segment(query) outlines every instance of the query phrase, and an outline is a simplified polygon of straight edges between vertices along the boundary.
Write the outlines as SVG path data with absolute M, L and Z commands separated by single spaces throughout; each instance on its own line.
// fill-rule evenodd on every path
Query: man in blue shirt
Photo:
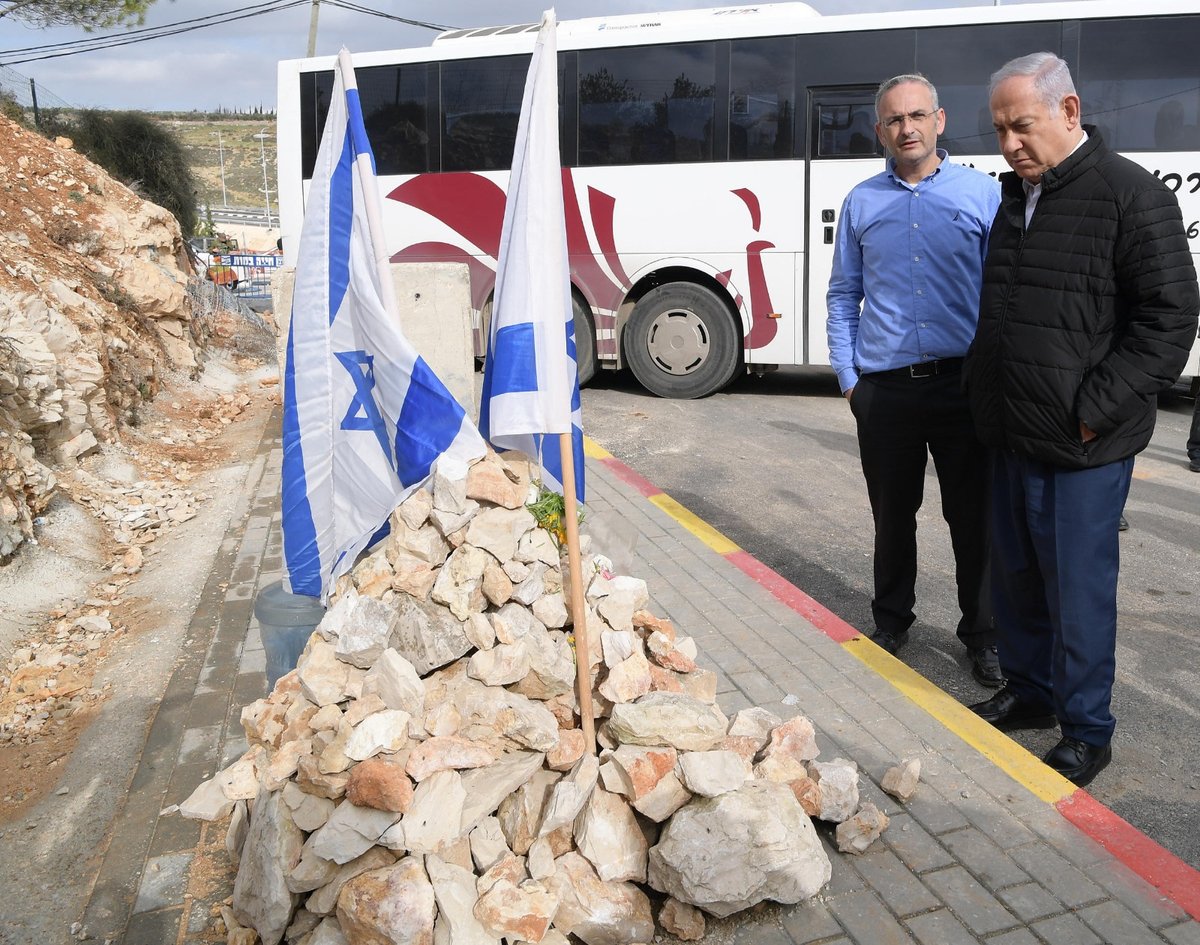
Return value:
M 901 75 L 883 82 L 876 95 L 876 133 L 890 154 L 886 170 L 855 187 L 843 203 L 827 300 L 830 359 L 857 423 L 860 455 L 875 524 L 873 617 L 877 628 L 871 639 L 893 655 L 906 642 L 914 616 L 917 565 L 916 514 L 922 503 L 927 458 L 932 454 L 955 557 L 958 600 L 962 616 L 956 632 L 967 648 L 975 680 L 994 689 L 1002 685 L 985 579 L 988 552 L 987 455 L 975 436 L 970 411 L 960 384 L 961 365 L 975 332 L 987 239 L 1001 193 L 995 179 L 949 160 L 936 142 L 946 123 L 934 86 L 921 75 Z

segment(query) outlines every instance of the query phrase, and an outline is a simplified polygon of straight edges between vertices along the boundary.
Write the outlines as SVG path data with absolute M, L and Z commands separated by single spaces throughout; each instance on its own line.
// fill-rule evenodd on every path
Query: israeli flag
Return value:
M 409 494 L 424 483 L 438 463 L 465 464 L 485 454 L 485 443 L 465 412 L 407 340 L 399 327 L 380 221 L 378 188 L 349 52 L 342 50 L 309 194 L 298 252 L 284 382 L 282 525 L 287 584 L 293 593 L 327 598 L 337 578 L 350 569 L 359 553 L 387 534 L 390 513 Z
M 526 80 L 504 215 L 480 412 L 480 431 L 498 449 L 519 450 L 540 461 L 544 486 L 563 492 L 560 434 L 572 433 L 577 502 L 584 502 L 584 451 L 559 146 L 555 11 L 544 13 Z

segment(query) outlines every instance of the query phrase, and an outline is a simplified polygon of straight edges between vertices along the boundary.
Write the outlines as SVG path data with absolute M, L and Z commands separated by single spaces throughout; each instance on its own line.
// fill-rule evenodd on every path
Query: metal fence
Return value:
M 235 252 L 213 254 L 203 273 L 208 281 L 227 287 L 239 298 L 252 299 L 270 299 L 272 271 L 283 265 L 283 256 L 278 254 L 258 254 Z

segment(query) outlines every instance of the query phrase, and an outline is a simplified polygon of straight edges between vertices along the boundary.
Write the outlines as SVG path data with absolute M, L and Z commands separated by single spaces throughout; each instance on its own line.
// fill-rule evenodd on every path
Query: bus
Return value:
M 1070 63 L 1085 114 L 1110 146 L 1147 168 L 1176 192 L 1194 254 L 1200 250 L 1200 5 L 1194 0 L 1083 1 L 825 16 L 801 2 L 566 20 L 558 25 L 561 156 L 580 378 L 585 382 L 598 370 L 628 367 L 646 389 L 665 398 L 697 398 L 721 389 L 742 372 L 767 372 L 781 365 L 828 365 L 825 300 L 840 207 L 851 187 L 884 167 L 875 131 L 874 94 L 879 82 L 895 74 L 921 72 L 937 86 L 948 121 L 938 144 L 958 161 L 992 174 L 1005 170 L 988 112 L 987 79 L 1007 59 L 1035 51 L 1052 50 Z M 380 177 L 388 253 L 394 262 L 457 261 L 469 267 L 477 355 L 485 347 L 506 189 L 526 73 L 538 23 L 445 32 L 428 47 L 354 55 L 363 110 Z M 305 201 L 333 82 L 332 57 L 280 62 L 278 113 L 279 201 L 285 259 L 293 264 Z M 1186 373 L 1199 374 L 1194 349 Z

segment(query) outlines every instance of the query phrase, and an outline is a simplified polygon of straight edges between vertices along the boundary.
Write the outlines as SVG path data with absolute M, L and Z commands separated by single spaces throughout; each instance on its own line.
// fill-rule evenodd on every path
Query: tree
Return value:
M 160 205 L 175 216 L 185 237 L 195 233 L 198 218 L 195 202 L 195 184 L 185 148 L 172 131 L 146 115 L 134 112 L 81 110 L 72 118 L 47 123 L 43 132 L 50 138 L 60 134 L 72 138 L 76 149 L 142 196 Z
M 0 19 L 10 16 L 41 26 L 64 25 L 82 26 L 86 30 L 139 25 L 144 22 L 145 12 L 155 0 L 0 0 Z

